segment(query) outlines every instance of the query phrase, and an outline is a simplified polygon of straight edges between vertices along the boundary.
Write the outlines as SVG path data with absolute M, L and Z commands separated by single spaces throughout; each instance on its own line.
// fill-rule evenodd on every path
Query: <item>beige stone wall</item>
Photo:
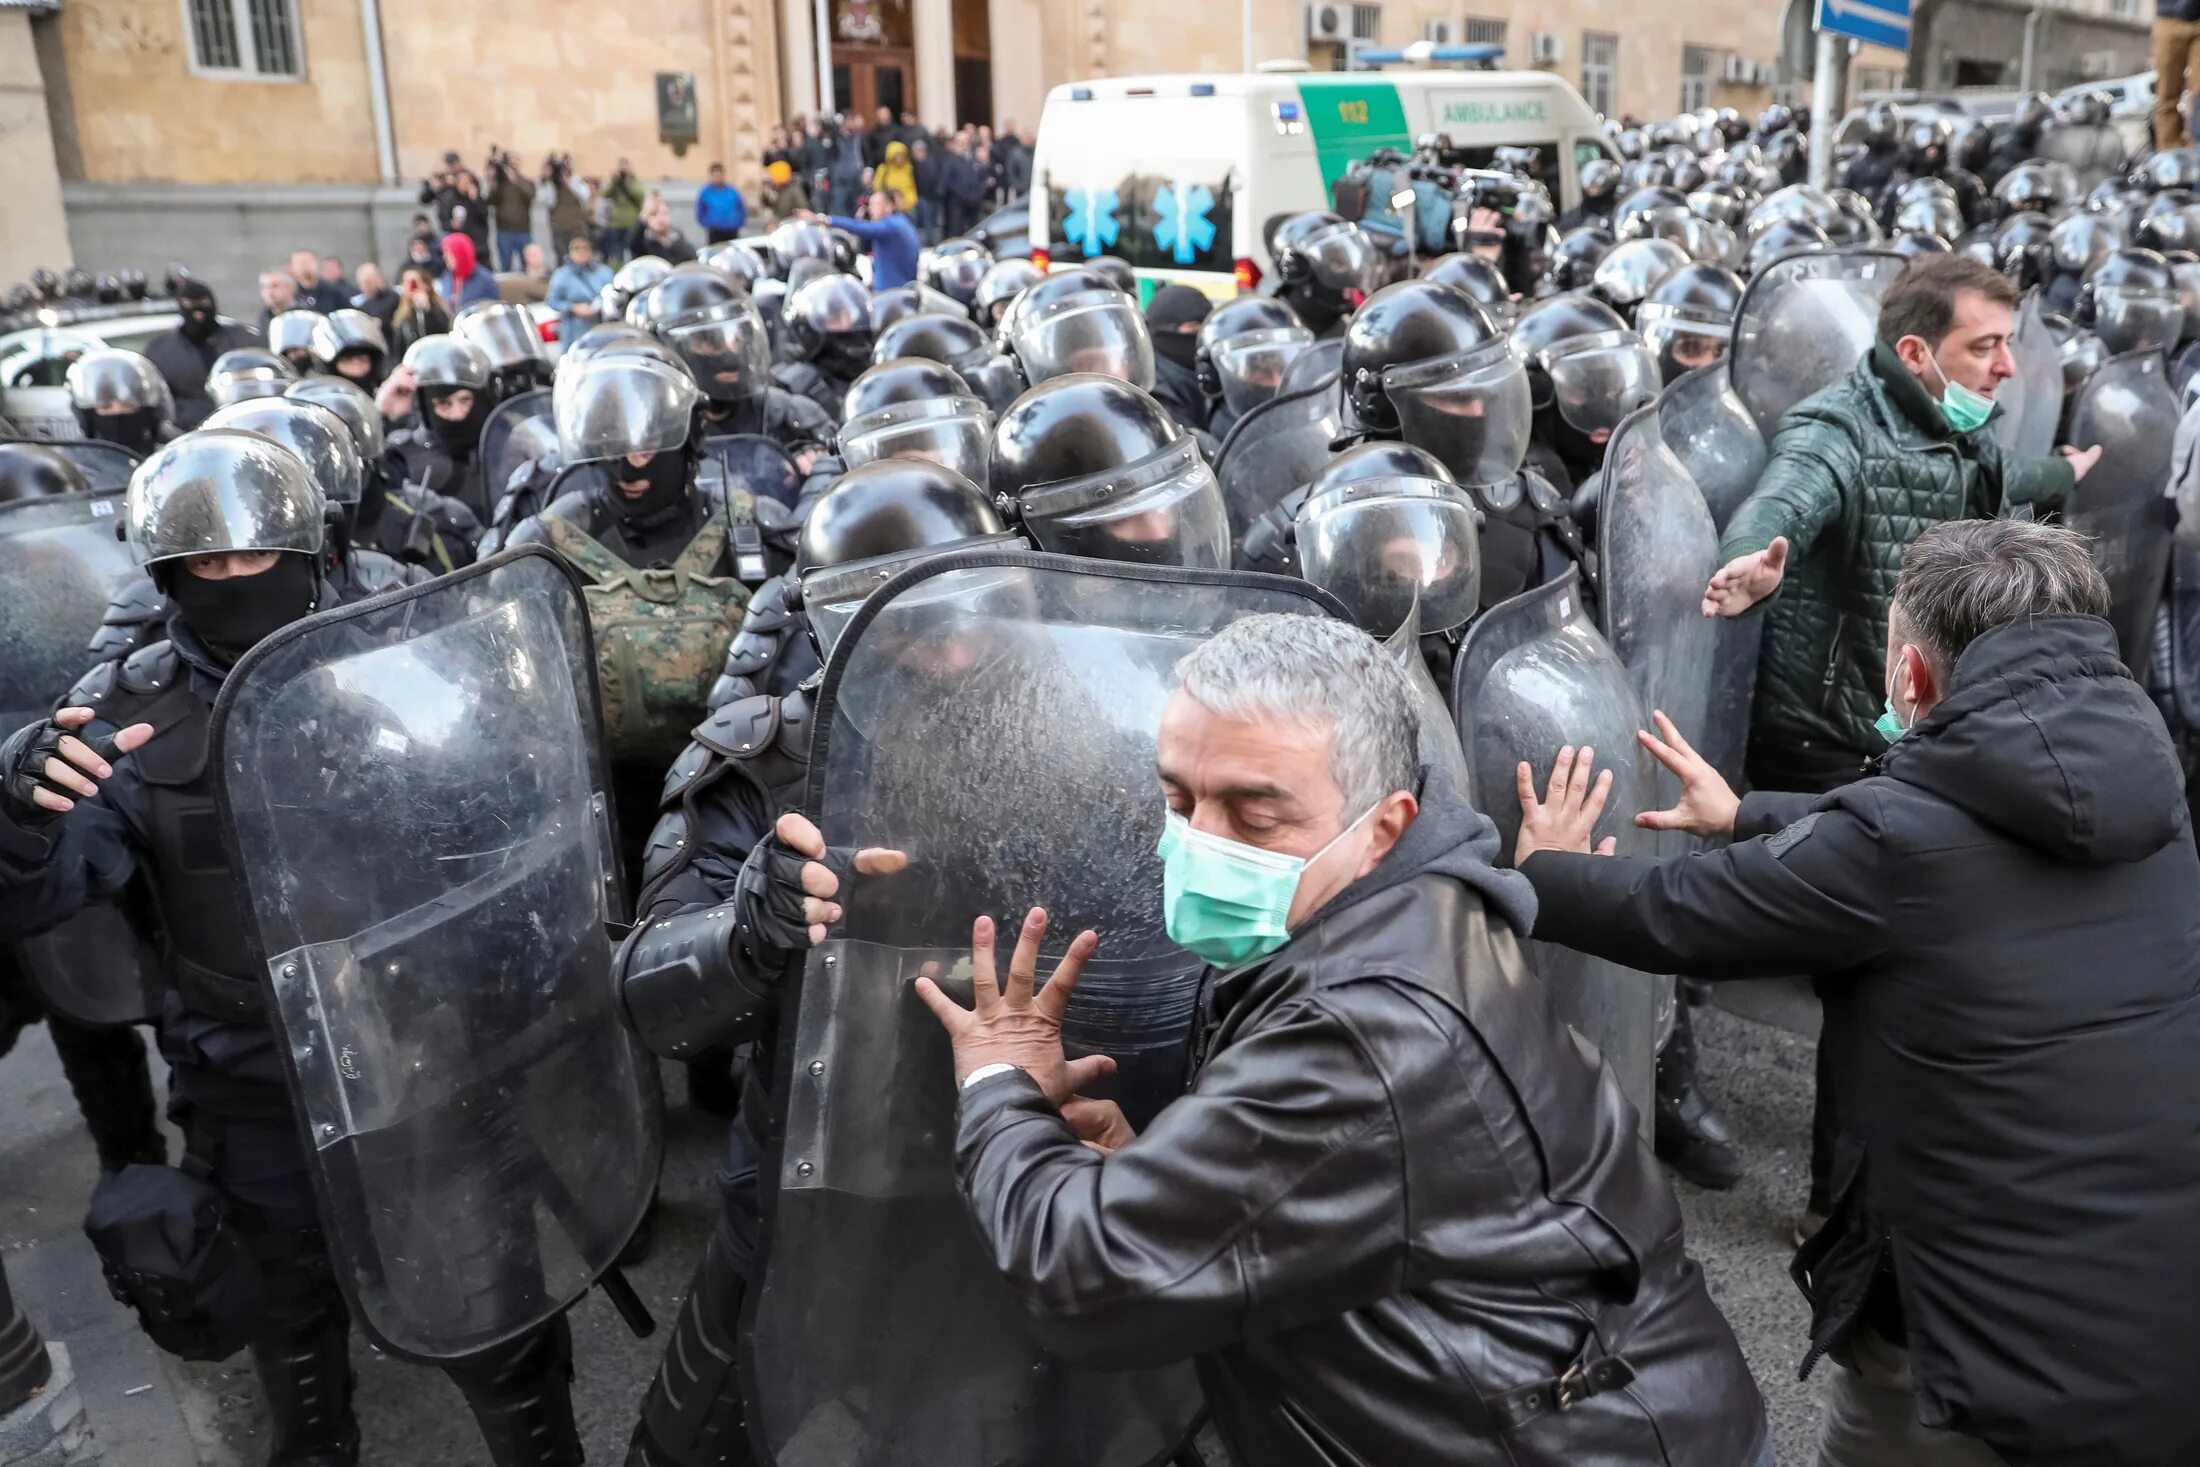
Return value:
M 0 199 L 6 199 L 7 226 L 0 229 L 0 283 L 19 282 L 39 267 L 62 269 L 73 262 L 63 216 L 60 186 L 42 79 L 33 44 L 27 11 L 0 10 Z
M 357 0 L 298 0 L 306 74 L 304 81 L 215 79 L 192 74 L 182 6 L 175 0 L 99 0 L 64 7 L 63 40 L 86 179 L 96 182 L 254 183 L 372 181 L 377 169 Z

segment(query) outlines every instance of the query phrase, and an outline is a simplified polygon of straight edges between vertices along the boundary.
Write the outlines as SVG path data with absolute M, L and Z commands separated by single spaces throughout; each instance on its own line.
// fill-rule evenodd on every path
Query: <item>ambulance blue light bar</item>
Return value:
M 1492 63 L 1503 58 L 1506 49 L 1501 45 L 1479 44 L 1435 45 L 1421 43 L 1408 48 L 1359 48 L 1352 53 L 1353 61 L 1362 64 L 1378 65 L 1405 62 Z

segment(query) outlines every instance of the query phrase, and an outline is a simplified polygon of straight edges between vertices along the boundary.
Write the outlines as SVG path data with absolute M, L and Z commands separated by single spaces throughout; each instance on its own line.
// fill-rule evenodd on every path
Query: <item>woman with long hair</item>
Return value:
M 408 265 L 401 274 L 398 287 L 400 302 L 391 320 L 390 337 L 392 359 L 401 358 L 406 349 L 423 337 L 450 332 L 452 317 L 439 292 L 432 270 L 418 265 Z

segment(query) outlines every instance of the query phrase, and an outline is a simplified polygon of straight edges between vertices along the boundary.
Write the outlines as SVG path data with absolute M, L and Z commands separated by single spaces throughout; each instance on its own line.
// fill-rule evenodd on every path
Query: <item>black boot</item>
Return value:
M 145 1045 L 132 1028 L 95 1028 L 76 1024 L 57 1013 L 49 1013 L 48 1025 L 61 1065 L 94 1140 L 102 1172 L 113 1173 L 132 1163 L 159 1165 L 166 1162 L 166 1143 L 157 1126 L 157 1109 Z
M 584 1456 L 574 1419 L 571 1392 L 573 1373 L 571 1338 L 566 1318 L 561 1315 L 547 1326 L 497 1350 L 448 1363 L 443 1368 L 464 1395 L 480 1429 L 493 1467 L 580 1467 Z
M 1656 1063 L 1654 1136 L 1656 1155 L 1693 1184 L 1712 1190 L 1727 1190 L 1736 1185 L 1745 1173 L 1745 1164 L 1726 1121 L 1698 1084 L 1695 1048 L 1689 1009 L 1685 1003 L 1677 1005 L 1674 1028 Z
M 268 1405 L 272 1443 L 267 1467 L 358 1467 L 360 1444 L 353 1404 L 354 1379 L 349 1358 L 349 1319 L 340 1309 L 302 1323 L 284 1334 L 252 1345 L 251 1354 Z
M 715 1050 L 687 1063 L 685 1067 L 687 1100 L 692 1107 L 707 1114 L 729 1119 L 738 1111 L 741 1095 L 741 1078 L 736 1068 L 733 1053 L 728 1050 Z
M 678 1316 L 664 1358 L 647 1393 L 626 1461 L 628 1467 L 745 1467 L 753 1461 L 736 1365 L 736 1333 L 746 1286 L 736 1266 L 726 1224 L 721 1220 L 714 1231 Z

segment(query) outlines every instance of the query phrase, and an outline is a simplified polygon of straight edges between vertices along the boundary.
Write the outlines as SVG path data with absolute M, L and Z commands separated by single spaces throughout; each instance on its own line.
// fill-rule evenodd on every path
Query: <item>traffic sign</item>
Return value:
M 1911 0 L 1817 0 L 1816 26 L 1818 30 L 1899 51 L 1907 51 L 1910 40 Z

